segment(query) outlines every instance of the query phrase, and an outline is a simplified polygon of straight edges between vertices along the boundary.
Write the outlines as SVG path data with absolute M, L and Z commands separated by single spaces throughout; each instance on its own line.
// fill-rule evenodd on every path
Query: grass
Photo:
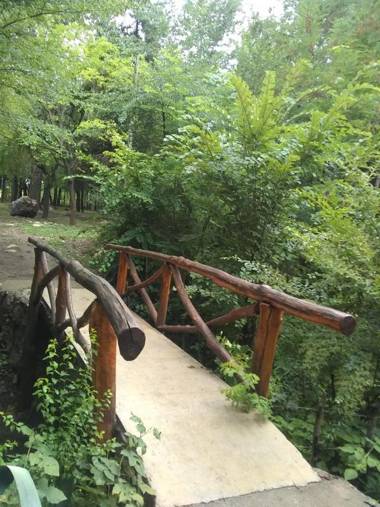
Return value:
M 99 214 L 94 212 L 77 213 L 77 224 L 73 226 L 69 226 L 69 212 L 63 208 L 52 209 L 49 213 L 49 219 L 33 218 L 11 217 L 9 213 L 9 205 L 1 202 L 0 207 L 0 221 L 12 222 L 18 230 L 26 235 L 40 238 L 54 248 L 62 252 L 66 257 L 79 259 L 83 264 L 88 264 L 91 254 L 98 239 L 99 235 L 100 226 L 104 223 Z

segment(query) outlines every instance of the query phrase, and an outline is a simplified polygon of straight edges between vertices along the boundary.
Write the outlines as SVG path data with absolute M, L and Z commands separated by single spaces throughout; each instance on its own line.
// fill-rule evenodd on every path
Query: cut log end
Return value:
M 122 357 L 127 361 L 131 361 L 137 358 L 143 349 L 145 345 L 145 334 L 140 328 L 134 327 L 124 330 L 118 337 L 119 350 Z
M 354 317 L 350 315 L 348 315 L 341 321 L 340 325 L 340 329 L 343 334 L 347 336 L 351 335 L 355 329 L 356 325 L 356 321 Z

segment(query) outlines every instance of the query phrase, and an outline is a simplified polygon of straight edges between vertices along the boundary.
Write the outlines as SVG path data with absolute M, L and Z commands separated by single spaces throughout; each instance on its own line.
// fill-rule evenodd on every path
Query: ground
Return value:
M 8 204 L 0 204 L 0 287 L 5 280 L 24 280 L 32 277 L 34 260 L 33 247 L 27 243 L 27 237 L 32 236 L 44 240 L 62 252 L 68 257 L 80 258 L 81 262 L 88 263 L 88 253 L 97 238 L 102 221 L 95 212 L 86 212 L 78 215 L 77 223 L 74 227 L 69 225 L 69 212 L 64 209 L 51 209 L 48 220 L 43 220 L 39 217 L 32 219 L 20 217 L 10 217 Z

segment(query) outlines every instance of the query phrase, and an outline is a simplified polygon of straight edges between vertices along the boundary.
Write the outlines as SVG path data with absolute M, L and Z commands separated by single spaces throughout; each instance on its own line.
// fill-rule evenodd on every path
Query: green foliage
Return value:
M 232 356 L 232 361 L 219 363 L 219 371 L 222 377 L 230 386 L 223 391 L 227 399 L 231 401 L 233 406 L 247 413 L 256 410 L 260 415 L 269 416 L 271 412 L 269 400 L 255 393 L 255 387 L 259 381 L 259 377 L 249 371 L 251 354 L 249 348 L 230 341 L 225 336 L 220 336 L 219 339 Z
M 378 310 L 380 302 L 379 201 L 379 141 L 378 118 L 379 84 L 379 2 L 350 0 L 293 0 L 285 2 L 283 17 L 253 17 L 243 28 L 237 21 L 238 0 L 186 1 L 182 11 L 175 14 L 169 1 L 128 2 L 128 16 L 114 17 L 123 10 L 123 2 L 89 2 L 85 0 L 43 1 L 30 2 L 5 2 L 0 17 L 0 134 L 0 174 L 9 177 L 29 178 L 33 167 L 40 167 L 46 188 L 67 185 L 71 174 L 86 176 L 80 180 L 96 189 L 93 193 L 106 218 L 101 239 L 194 258 L 257 283 L 266 283 L 293 295 L 353 313 L 359 320 L 353 337 L 342 336 L 287 317 L 278 346 L 271 388 L 271 406 L 276 422 L 314 464 L 345 476 L 373 496 L 380 497 L 375 460 L 378 434 L 380 382 L 380 360 Z M 195 275 L 185 280 L 195 304 L 206 320 L 245 302 Z M 235 348 L 252 341 L 253 324 L 242 320 L 226 330 L 240 362 L 246 354 Z M 252 396 L 253 376 L 231 386 L 230 398 L 247 409 L 261 401 Z M 115 255 L 100 247 L 92 261 L 104 272 L 115 270 Z M 206 348 L 198 342 L 190 348 L 207 366 L 212 361 Z M 42 233 L 55 242 L 61 233 L 47 226 Z M 178 305 L 168 319 L 177 320 L 182 315 Z M 358 445 L 363 451 L 349 452 L 345 445 Z M 64 230 L 64 240 L 81 237 Z M 41 13 L 41 5 L 58 12 Z M 152 271 L 149 262 L 144 267 L 146 276 Z
M 36 484 L 43 505 L 59 504 L 67 499 L 67 506 L 117 506 L 121 505 L 142 506 L 144 493 L 153 494 L 145 475 L 142 457 L 147 450 L 143 438 L 147 431 L 140 419 L 134 416 L 132 420 L 136 423 L 137 434 L 126 434 L 124 444 L 113 438 L 103 442 L 97 427 L 109 400 L 98 401 L 95 390 L 92 386 L 92 370 L 86 366 L 78 366 L 78 360 L 73 343 L 69 340 L 60 348 L 54 339 L 49 345 L 46 355 L 46 376 L 39 379 L 35 385 L 35 395 L 37 402 L 37 409 L 41 417 L 41 421 L 36 428 L 30 428 L 9 415 L 1 414 L 5 426 L 20 436 L 21 442 L 16 446 L 16 442 L 6 442 L 0 446 L 1 463 L 10 463 L 25 467 L 29 470 Z M 9 491 L 1 499 L 4 505 L 19 505 L 13 493 Z

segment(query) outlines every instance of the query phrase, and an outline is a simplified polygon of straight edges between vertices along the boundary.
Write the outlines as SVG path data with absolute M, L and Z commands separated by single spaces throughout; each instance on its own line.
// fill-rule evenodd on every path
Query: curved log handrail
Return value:
M 72 261 L 67 259 L 61 254 L 46 244 L 30 237 L 28 241 L 32 244 L 41 252 L 45 252 L 57 260 L 67 273 L 69 273 L 75 281 L 95 295 L 104 309 L 106 315 L 114 330 L 117 337 L 120 353 L 125 360 L 133 360 L 139 355 L 145 344 L 145 334 L 137 324 L 133 315 L 114 288 L 104 279 L 96 275 L 76 261 Z M 42 280 L 46 281 L 46 275 Z
M 38 303 L 42 297 L 45 287 L 49 285 L 52 280 L 59 274 L 59 266 L 57 265 L 45 274 L 42 279 L 38 282 L 35 293 L 34 292 L 33 299 L 33 303 Z
M 323 325 L 346 335 L 350 335 L 355 328 L 356 322 L 353 316 L 344 312 L 323 306 L 310 301 L 300 299 L 286 294 L 267 285 L 252 283 L 213 267 L 181 257 L 164 254 L 147 250 L 138 249 L 128 246 L 124 246 L 112 244 L 108 244 L 106 248 L 135 256 L 144 257 L 160 261 L 184 270 L 198 274 L 213 281 L 215 284 L 239 295 L 244 296 L 259 302 L 268 303 L 290 315 L 318 324 Z

